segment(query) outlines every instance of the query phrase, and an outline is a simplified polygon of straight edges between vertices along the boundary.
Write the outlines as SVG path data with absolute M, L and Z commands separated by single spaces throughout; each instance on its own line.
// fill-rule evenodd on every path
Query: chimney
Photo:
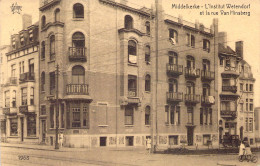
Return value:
M 27 29 L 28 27 L 32 25 L 32 15 L 27 14 L 23 14 L 22 17 L 23 29 Z
M 243 41 L 237 41 L 235 44 L 236 48 L 235 46 L 235 49 L 237 56 L 241 57 L 243 60 Z
M 226 49 L 227 45 L 227 32 L 220 32 L 219 31 L 218 36 L 219 43 L 223 44 L 223 45 Z
M 124 5 L 127 5 L 128 1 L 129 0 L 120 0 L 120 3 Z
M 184 16 L 180 15 L 178 17 L 178 23 L 183 24 L 183 17 Z
M 195 21 L 195 28 L 198 29 L 199 29 L 199 20 L 197 18 Z

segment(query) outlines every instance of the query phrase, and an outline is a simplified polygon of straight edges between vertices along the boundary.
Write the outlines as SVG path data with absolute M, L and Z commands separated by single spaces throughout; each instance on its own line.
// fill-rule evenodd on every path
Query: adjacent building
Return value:
M 5 79 L 1 87 L 1 99 L 3 99 L 3 104 L 2 108 L 3 118 L 1 125 L 5 126 L 5 141 L 10 142 L 23 142 L 38 143 L 39 132 L 38 131 L 39 126 L 38 119 L 39 119 L 38 114 L 38 85 L 39 87 L 38 69 L 37 67 L 39 54 L 38 51 L 38 25 L 36 24 L 32 25 L 31 15 L 23 15 L 23 29 L 17 34 L 11 35 L 11 42 L 9 51 L 4 55 L 6 59 L 4 71 L 4 75 Z

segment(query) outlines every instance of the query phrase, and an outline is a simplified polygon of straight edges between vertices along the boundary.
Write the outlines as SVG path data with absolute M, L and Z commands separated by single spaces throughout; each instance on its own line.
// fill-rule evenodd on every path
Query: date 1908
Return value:
M 29 156 L 25 155 L 19 155 L 18 158 L 20 160 L 29 160 Z

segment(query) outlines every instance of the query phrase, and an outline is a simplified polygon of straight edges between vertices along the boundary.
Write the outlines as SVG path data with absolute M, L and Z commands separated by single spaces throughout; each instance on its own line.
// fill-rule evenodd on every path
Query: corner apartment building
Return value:
M 211 29 L 205 28 L 202 24 L 185 22 L 182 18 L 170 17 L 163 13 L 160 3 L 158 9 L 158 21 L 156 22 L 154 11 L 146 8 L 134 8 L 129 6 L 126 1 L 121 2 L 109 0 L 92 0 L 88 1 L 76 0 L 67 1 L 63 0 L 40 0 L 40 22 L 39 26 L 40 58 L 39 62 L 40 78 L 40 141 L 50 145 L 54 145 L 56 124 L 60 131 L 64 133 L 64 146 L 75 147 L 122 146 L 144 146 L 146 137 L 154 136 L 156 143 L 160 146 L 174 146 L 184 142 L 189 145 L 206 144 L 208 140 L 212 140 L 214 145 L 218 143 L 218 116 L 217 103 L 218 99 L 217 92 L 217 81 L 216 72 L 218 51 L 215 37 L 218 33 L 218 21 L 214 20 Z M 59 102 L 57 110 L 55 104 L 57 97 Z M 160 36 L 156 45 L 156 36 Z M 56 113 L 59 117 L 56 122 Z M 56 71 L 59 65 L 59 72 Z M 58 96 L 55 94 L 58 89 Z
M 6 62 L 4 71 L 5 75 L 5 81 L 2 85 L 2 89 L 1 98 L 3 101 L 3 112 L 5 121 L 2 123 L 5 123 L 6 131 L 5 140 L 8 142 L 17 142 L 38 143 L 38 104 L 38 84 L 38 71 L 37 66 L 39 54 L 38 51 L 38 25 L 32 25 L 32 19 L 30 15 L 23 15 L 23 29 L 17 34 L 12 35 L 11 38 L 10 50 L 5 54 L 6 58 Z
M 224 139 L 231 135 L 237 135 L 241 140 L 246 136 L 252 145 L 254 142 L 254 134 L 253 130 L 254 122 L 254 95 L 253 88 L 255 80 L 252 73 L 250 65 L 244 60 L 243 49 L 243 41 L 239 41 L 235 43 L 236 47 L 235 51 L 227 45 L 227 34 L 224 32 L 220 32 L 219 35 L 219 74 L 219 94 L 220 98 L 219 107 L 219 138 L 220 142 Z

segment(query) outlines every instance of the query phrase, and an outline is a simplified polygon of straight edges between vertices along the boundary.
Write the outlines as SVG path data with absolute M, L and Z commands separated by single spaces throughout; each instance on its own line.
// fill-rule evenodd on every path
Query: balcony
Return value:
M 137 91 L 136 93 L 137 89 L 135 88 L 129 88 L 128 91 L 128 97 L 136 97 L 137 95 Z
M 186 103 L 195 104 L 199 103 L 200 101 L 200 95 L 192 94 L 185 94 L 184 99 Z
M 86 84 L 68 84 L 66 87 L 66 94 L 69 95 L 86 95 L 90 94 L 88 92 L 88 85 Z
M 193 68 L 189 68 L 185 67 L 185 77 L 188 78 L 198 78 L 200 75 L 200 69 Z
M 3 114 L 10 114 L 10 108 L 3 108 Z
M 178 76 L 183 74 L 183 66 L 182 65 L 170 64 L 168 63 L 166 66 L 167 74 L 171 76 Z
M 23 113 L 28 113 L 28 105 L 22 105 L 24 106 L 20 106 L 19 109 L 19 113 L 25 114 Z
M 26 72 L 28 73 L 24 73 L 20 74 L 20 79 L 19 77 L 20 83 L 35 81 L 35 77 L 34 73 L 30 72 Z
M 225 110 L 221 110 L 220 113 L 221 117 L 224 118 L 233 118 L 231 119 L 237 118 L 237 111 Z
M 222 91 L 225 92 L 229 92 L 236 93 L 237 91 L 237 86 L 222 86 Z
M 215 72 L 208 71 L 206 70 L 202 70 L 201 73 L 201 79 L 207 81 L 211 81 L 215 79 Z
M 213 96 L 201 96 L 201 104 L 204 105 L 211 105 L 215 104 L 215 97 Z
M 5 86 L 13 86 L 17 85 L 17 77 L 9 77 L 8 81 L 6 82 Z
M 225 78 L 231 78 L 232 77 L 237 78 L 239 76 L 239 72 L 237 71 L 237 67 L 225 66 L 224 70 L 225 71 L 221 73 L 222 77 Z
M 170 102 L 179 102 L 183 101 L 183 93 L 181 92 L 168 92 L 166 93 L 167 99 L 167 101 Z
M 87 61 L 86 54 L 86 48 L 84 47 L 69 47 L 69 61 L 74 62 L 85 62 Z
M 15 107 L 6 107 L 4 108 L 3 109 L 3 114 L 8 115 L 17 114 L 17 108 Z

